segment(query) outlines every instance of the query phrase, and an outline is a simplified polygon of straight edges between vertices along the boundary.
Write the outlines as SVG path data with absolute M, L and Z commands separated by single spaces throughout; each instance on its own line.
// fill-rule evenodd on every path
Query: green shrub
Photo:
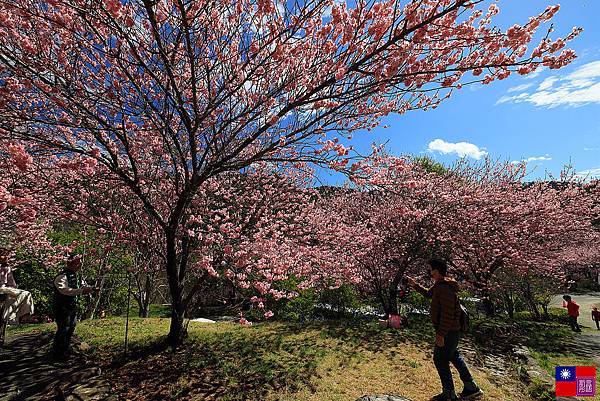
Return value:
M 318 302 L 316 293 L 313 289 L 309 289 L 300 292 L 298 296 L 288 300 L 284 304 L 282 308 L 278 311 L 277 316 L 278 319 L 286 321 L 305 321 L 313 318 L 315 306 Z
M 296 296 L 288 299 L 275 300 L 269 295 L 265 305 L 266 309 L 273 311 L 276 319 L 284 321 L 292 321 L 301 322 L 318 318 L 334 319 L 353 316 L 353 310 L 357 309 L 365 305 L 360 299 L 358 291 L 350 285 L 343 285 L 337 288 L 323 289 L 320 290 L 315 288 L 303 289 L 298 288 L 300 280 L 294 277 L 292 277 L 285 281 L 277 283 L 277 289 L 296 293 Z M 253 319 L 262 320 L 263 311 L 253 308 L 248 316 Z
M 15 279 L 19 288 L 29 291 L 32 295 L 35 308 L 35 314 L 39 316 L 52 316 L 52 307 L 54 292 L 52 283 L 59 271 L 56 267 L 45 267 L 40 261 L 25 253 L 18 252 L 16 256 L 16 269 L 14 273 Z
M 352 287 L 348 285 L 343 285 L 337 288 L 323 290 L 319 295 L 319 299 L 318 300 L 319 304 L 329 305 L 333 313 L 333 317 L 340 317 L 353 314 L 349 310 L 354 310 L 360 307 L 361 305 L 357 291 Z
M 419 293 L 415 291 L 409 291 L 406 296 L 406 300 L 409 305 L 413 308 L 419 310 L 429 310 L 430 304 L 430 300 Z

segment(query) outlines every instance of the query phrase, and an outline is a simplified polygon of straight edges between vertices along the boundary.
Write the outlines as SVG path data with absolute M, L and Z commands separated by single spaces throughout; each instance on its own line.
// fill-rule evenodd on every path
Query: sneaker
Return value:
M 445 393 L 441 393 L 431 398 L 430 401 L 457 401 L 457 399 L 458 398 L 449 396 Z
M 479 396 L 483 394 L 483 391 L 479 388 L 477 387 L 473 389 L 464 389 L 461 393 L 461 394 L 460 398 L 464 400 L 465 399 L 470 399 L 470 398 Z

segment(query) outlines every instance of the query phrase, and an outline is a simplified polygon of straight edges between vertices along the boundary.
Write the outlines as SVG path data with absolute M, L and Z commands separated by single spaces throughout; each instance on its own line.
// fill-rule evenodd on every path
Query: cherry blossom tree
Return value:
M 182 281 L 183 304 L 186 309 L 197 294 L 218 282 L 226 282 L 232 289 L 239 288 L 248 299 L 252 294 L 259 309 L 264 307 L 263 297 L 269 294 L 276 299 L 289 295 L 273 287 L 273 282 L 283 280 L 295 272 L 301 275 L 305 259 L 301 257 L 301 245 L 303 210 L 311 204 L 315 192 L 307 188 L 310 183 L 310 174 L 294 168 L 281 168 L 263 162 L 254 164 L 242 172 L 226 172 L 206 182 L 197 192 L 188 210 L 190 214 L 185 229 L 180 231 L 177 241 L 178 250 L 186 253 L 189 259 L 186 265 L 189 273 Z M 98 177 L 99 169 L 91 179 L 80 179 L 77 175 L 64 177 L 65 189 L 54 195 L 64 207 L 62 218 L 82 225 L 93 227 L 102 237 L 115 243 L 114 248 L 130 254 L 133 262 L 130 271 L 137 287 L 133 293 L 140 306 L 140 311 L 146 310 L 156 284 L 164 275 L 157 268 L 166 257 L 164 250 L 164 233 L 138 200 L 130 197 L 126 187 L 115 185 Z M 151 195 L 153 203 L 160 204 L 163 193 L 159 191 Z M 107 242 L 103 250 L 95 248 L 97 252 L 108 253 L 113 247 Z M 265 310 L 265 316 L 270 317 L 271 313 Z
M 370 158 L 356 165 L 354 181 L 357 185 L 355 191 L 341 192 L 322 206 L 324 211 L 316 215 L 314 226 L 325 225 L 319 229 L 324 234 L 328 225 L 339 237 L 324 238 L 323 244 L 337 249 L 335 253 L 343 260 L 339 271 L 342 277 L 378 297 L 387 314 L 397 312 L 396 295 L 403 276 L 407 273 L 426 274 L 426 258 L 434 256 L 446 258 L 452 266 L 451 273 L 480 295 L 486 297 L 519 281 L 519 291 L 530 290 L 533 281 L 564 282 L 566 257 L 575 258 L 579 264 L 587 264 L 590 258 L 576 256 L 574 250 L 596 243 L 597 233 L 592 226 L 593 210 L 588 192 L 578 182 L 523 182 L 526 175 L 525 166 L 488 160 L 478 164 L 460 163 L 452 168 L 430 173 L 409 158 L 390 157 L 377 150 Z M 510 281 L 497 277 L 499 272 Z M 537 303 L 531 309 L 537 312 Z
M 258 309 L 263 310 L 267 295 L 277 300 L 293 295 L 279 289 L 276 283 L 288 279 L 292 275 L 302 280 L 308 279 L 307 268 L 313 261 L 306 254 L 306 214 L 312 204 L 316 193 L 307 187 L 310 182 L 305 175 L 293 170 L 275 171 L 265 163 L 254 166 L 244 173 L 229 173 L 221 175 L 205 193 L 194 202 L 193 208 L 196 218 L 190 221 L 189 229 L 200 233 L 201 237 L 198 243 L 197 254 L 203 257 L 207 272 L 214 277 L 220 277 L 233 285 L 232 289 L 238 288 L 242 296 L 250 294 Z M 270 317 L 273 313 L 264 309 L 264 317 Z M 235 300 L 235 293 L 229 296 Z
M 538 318 L 540 315 L 539 306 L 547 316 L 547 308 L 552 296 L 569 285 L 569 280 L 574 276 L 587 275 L 599 262 L 599 253 L 597 247 L 599 233 L 593 223 L 598 213 L 597 205 L 594 201 L 595 197 L 595 184 L 586 184 L 566 168 L 558 180 L 543 182 L 525 183 L 523 188 L 532 196 L 541 200 L 546 208 L 533 202 L 529 202 L 533 212 L 524 218 L 521 214 L 515 212 L 515 217 L 522 217 L 515 223 L 525 225 L 522 231 L 530 233 L 527 239 L 521 234 L 522 244 L 515 243 L 515 255 L 530 261 L 528 266 L 521 261 L 506 258 L 492 280 L 491 291 L 497 294 L 496 298 L 502 299 L 511 318 L 515 308 L 515 301 L 520 299 Z M 538 238 L 528 243 L 528 239 Z
M 389 158 L 371 157 L 371 165 L 361 164 L 362 175 L 368 170 L 368 178 L 351 191 L 339 191 L 331 198 L 325 197 L 320 205 L 321 211 L 314 216 L 313 224 L 321 234 L 320 246 L 326 249 L 331 248 L 333 254 L 341 262 L 328 270 L 330 276 L 334 270 L 339 277 L 339 281 L 350 282 L 358 287 L 362 292 L 375 296 L 381 304 L 386 315 L 398 314 L 398 294 L 402 280 L 406 274 L 422 270 L 422 266 L 435 247 L 435 224 L 431 220 L 437 218 L 436 190 L 444 178 L 435 173 L 429 173 L 419 164 L 409 158 Z M 331 227 L 331 234 L 327 235 L 327 227 Z
M 492 17 L 500 11 L 495 2 L 486 8 L 484 0 L 357 1 L 354 7 L 328 0 L 281 2 L 269 0 L 133 0 L 129 1 L 33 0 L 1 0 L 0 5 L 0 140 L 25 140 L 64 160 L 64 165 L 102 169 L 104 178 L 127 189 L 162 232 L 165 264 L 173 305 L 170 341 L 176 344 L 181 338 L 184 309 L 183 287 L 190 259 L 187 245 L 178 243 L 193 214 L 189 211 L 200 188 L 226 171 L 238 171 L 256 162 L 314 162 L 342 169 L 348 162 L 349 148 L 336 140 L 362 128 L 373 128 L 386 113 L 433 108 L 464 84 L 475 81 L 487 83 L 508 77 L 511 73 L 528 74 L 541 65 L 557 69 L 575 58 L 574 52 L 563 47 L 580 32 L 576 29 L 564 38 L 550 39 L 548 35 L 530 47 L 537 30 L 559 10 L 553 5 L 520 25 L 516 24 L 504 31 L 492 26 Z
M 52 227 L 46 211 L 56 210 L 58 205 L 48 201 L 48 196 L 56 187 L 56 182 L 52 180 L 48 182 L 39 179 L 39 173 L 45 169 L 44 161 L 32 157 L 31 152 L 26 151 L 26 144 L 15 142 L 6 142 L 6 147 L 0 150 L 0 242 L 13 248 L 21 247 L 31 251 L 49 250 L 51 246 L 46 237 L 46 233 Z
M 440 221 L 439 230 L 440 240 L 450 242 L 452 251 L 452 261 L 457 273 L 485 297 L 491 289 L 494 273 L 501 268 L 509 268 L 519 272 L 534 272 L 541 275 L 561 276 L 560 254 L 569 245 L 592 234 L 590 203 L 578 184 L 566 182 L 562 184 L 563 188 L 557 188 L 550 183 L 542 181 L 524 182 L 525 166 L 487 161 L 475 166 L 461 166 L 458 171 L 462 179 L 451 193 L 446 196 L 447 208 L 450 212 Z

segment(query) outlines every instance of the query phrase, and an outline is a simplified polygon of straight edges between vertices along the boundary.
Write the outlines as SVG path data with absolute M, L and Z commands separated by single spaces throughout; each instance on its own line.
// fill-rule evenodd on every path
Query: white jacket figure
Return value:
M 4 294 L 6 298 L 4 302 L 0 304 L 1 309 L 0 320 L 4 327 L 7 323 L 15 321 L 17 324 L 22 316 L 34 313 L 34 306 L 32 297 L 30 292 L 24 290 L 18 289 L 13 274 L 13 270 L 8 263 L 8 252 L 4 250 L 0 249 L 0 294 Z

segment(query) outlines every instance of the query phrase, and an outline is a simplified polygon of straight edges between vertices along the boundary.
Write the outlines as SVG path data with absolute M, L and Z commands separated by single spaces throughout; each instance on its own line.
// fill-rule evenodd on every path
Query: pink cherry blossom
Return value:
M 43 8 L 34 0 L 6 0 L 0 4 L 0 144 L 11 153 L 10 172 L 62 180 L 51 183 L 55 192 L 40 188 L 54 198 L 71 201 L 55 215 L 102 226 L 118 241 L 128 242 L 134 250 L 151 248 L 159 252 L 171 292 L 173 310 L 169 340 L 175 344 L 181 338 L 185 308 L 190 301 L 188 290 L 201 288 L 194 281 L 204 273 L 223 275 L 222 261 L 237 274 L 248 268 L 247 278 L 235 284 L 245 290 L 271 291 L 273 282 L 286 277 L 286 271 L 306 269 L 296 249 L 317 250 L 293 245 L 284 226 L 298 213 L 298 226 L 306 216 L 299 207 L 282 216 L 264 207 L 265 218 L 252 219 L 251 209 L 264 203 L 256 187 L 231 178 L 241 188 L 252 188 L 253 200 L 242 194 L 245 213 L 235 213 L 237 189 L 223 189 L 221 182 L 262 162 L 274 167 L 270 173 L 298 165 L 299 181 L 307 181 L 308 162 L 344 171 L 349 168 L 349 146 L 329 138 L 331 131 L 346 139 L 355 131 L 372 129 L 388 113 L 434 108 L 463 84 L 504 79 L 512 72 L 527 73 L 539 64 L 558 69 L 575 59 L 574 52 L 550 38 L 531 44 L 537 32 L 559 9 L 554 5 L 507 31 L 491 25 L 500 7 L 464 1 L 377 1 L 333 6 L 332 1 L 292 2 L 229 0 L 182 2 L 163 0 L 150 7 L 144 2 L 52 0 Z M 8 178 L 0 183 L 2 213 L 21 231 L 39 218 L 44 203 L 29 180 L 15 187 Z M 148 227 L 152 245 L 125 232 L 125 227 L 137 235 Z M 126 200 L 123 213 L 111 209 L 111 198 Z M 487 75 L 472 82 L 462 78 L 468 72 Z M 299 193 L 285 190 L 294 205 Z M 35 165 L 50 170 L 44 174 L 31 171 Z M 222 255 L 227 244 L 233 246 L 233 255 Z M 89 212 L 90 203 L 106 215 Z M 577 35 L 578 30 L 561 40 L 567 43 Z M 246 226 L 252 226 L 252 235 L 244 233 Z M 278 250 L 286 258 L 272 258 Z M 189 224 L 195 215 L 201 223 Z M 218 192 L 223 198 L 210 198 Z

